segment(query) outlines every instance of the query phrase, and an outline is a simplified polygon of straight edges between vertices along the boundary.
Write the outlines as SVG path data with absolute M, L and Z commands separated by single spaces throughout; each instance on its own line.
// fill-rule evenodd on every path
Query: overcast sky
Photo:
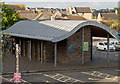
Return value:
M 120 0 L 2 0 L 0 1 L 9 2 L 116 2 L 120 1 Z
M 0 0 L 1 1 L 6 3 L 7 4 L 25 4 L 26 7 L 40 7 L 55 8 L 67 8 L 71 6 L 74 6 L 83 7 L 81 6 L 86 7 L 90 7 L 94 9 L 100 9 L 109 8 L 110 9 L 118 7 L 118 1 L 120 1 L 120 0 Z

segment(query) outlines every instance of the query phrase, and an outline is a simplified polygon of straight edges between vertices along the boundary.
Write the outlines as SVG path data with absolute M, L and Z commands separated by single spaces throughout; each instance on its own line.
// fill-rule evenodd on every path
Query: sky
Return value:
M 26 7 L 37 7 L 52 8 L 67 8 L 71 6 L 86 7 L 91 7 L 93 9 L 100 9 L 109 8 L 110 9 L 118 7 L 118 3 L 120 0 L 0 0 L 1 1 L 6 3 L 7 4 L 25 4 Z
M 120 1 L 120 0 L 2 0 L 0 1 L 7 2 L 116 2 Z

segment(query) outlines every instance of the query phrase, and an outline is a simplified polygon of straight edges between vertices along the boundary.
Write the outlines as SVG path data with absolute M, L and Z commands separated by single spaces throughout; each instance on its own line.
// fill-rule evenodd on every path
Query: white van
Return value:
M 120 50 L 120 40 L 114 39 L 111 40 L 113 41 L 109 42 L 115 46 L 115 50 Z
M 97 47 L 97 50 L 102 50 L 107 51 L 108 50 L 107 47 L 107 42 L 99 42 L 96 47 Z M 115 49 L 114 44 L 113 46 L 110 42 L 109 47 L 110 52 L 111 51 L 115 51 Z

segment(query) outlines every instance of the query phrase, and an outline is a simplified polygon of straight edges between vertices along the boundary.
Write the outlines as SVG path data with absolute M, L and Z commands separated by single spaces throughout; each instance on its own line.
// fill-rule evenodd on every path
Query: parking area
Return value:
M 96 71 L 90 71 L 78 72 L 80 71 L 71 72 L 67 71 L 69 72 L 48 72 L 34 73 L 30 73 L 22 74 L 22 82 L 25 83 L 29 84 L 36 83 L 45 83 L 49 84 L 54 83 L 62 83 L 66 84 L 79 82 L 77 83 L 95 82 L 93 83 L 98 82 L 106 82 L 106 84 L 109 83 L 113 83 L 114 81 L 114 84 L 118 82 L 118 71 L 116 70 L 98 70 Z M 4 75 L 3 77 L 7 78 L 6 79 L 11 81 L 12 83 L 13 81 L 13 75 Z
M 107 53 L 107 51 L 102 51 L 98 50 L 100 51 L 96 50 L 96 47 L 94 47 L 93 54 L 93 59 L 98 58 L 102 60 L 102 59 L 106 59 L 107 61 L 107 56 L 109 56 L 110 62 L 111 61 L 120 61 L 119 59 L 120 57 L 120 51 L 109 52 L 109 55 Z
M 97 58 L 102 59 L 100 60 L 105 59 L 106 61 L 109 56 L 110 61 L 120 61 L 119 59 L 120 57 L 120 51 L 116 50 L 118 51 L 110 51 L 108 55 L 107 51 L 99 50 L 97 50 L 97 44 L 100 42 L 106 42 L 107 40 L 107 38 L 97 37 L 93 37 L 93 60 Z M 110 38 L 110 42 L 112 39 L 114 38 Z

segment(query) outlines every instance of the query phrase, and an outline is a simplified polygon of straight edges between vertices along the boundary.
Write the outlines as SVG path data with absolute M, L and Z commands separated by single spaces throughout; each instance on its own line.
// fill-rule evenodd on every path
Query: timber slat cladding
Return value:
M 26 49 L 25 51 L 25 45 L 26 47 L 25 43 L 25 39 L 23 39 L 23 56 L 27 56 L 25 54 Z
M 35 41 L 33 41 L 33 60 L 37 59 L 35 57 L 36 54 L 35 51 Z
M 30 60 L 30 40 L 28 40 L 28 48 L 27 46 L 28 50 L 28 57 Z
M 41 50 L 40 41 L 38 41 L 38 61 L 42 60 L 41 59 L 40 56 L 41 58 Z
M 43 46 L 43 62 L 46 62 L 46 43 L 44 41 Z

